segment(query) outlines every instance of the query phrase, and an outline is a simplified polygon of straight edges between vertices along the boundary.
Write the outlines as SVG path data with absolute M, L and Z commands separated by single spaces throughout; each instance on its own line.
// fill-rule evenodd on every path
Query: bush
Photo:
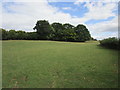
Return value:
M 108 48 L 115 49 L 119 49 L 119 39 L 118 39 L 114 37 L 110 38 L 108 38 L 106 39 L 100 40 L 100 45 Z

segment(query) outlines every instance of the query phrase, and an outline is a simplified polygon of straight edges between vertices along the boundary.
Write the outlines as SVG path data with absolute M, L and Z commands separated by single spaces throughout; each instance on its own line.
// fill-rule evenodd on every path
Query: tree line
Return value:
M 98 41 L 100 42 L 100 46 L 101 46 L 112 49 L 120 49 L 119 45 L 120 47 L 120 39 L 115 37 L 108 37 L 110 38 L 105 38 L 105 39 Z
M 49 40 L 64 41 L 69 41 L 82 42 L 87 41 L 93 39 L 91 40 L 96 40 L 92 38 L 89 31 L 88 30 L 85 25 L 81 24 L 78 24 L 76 27 L 68 23 L 63 24 L 61 23 L 56 22 L 51 24 L 49 24 L 49 22 L 45 20 L 38 20 L 34 28 L 33 29 L 37 31 L 33 32 L 27 32 L 20 30 L 21 31 L 10 30 L 8 31 L 4 29 L 1 29 L 0 32 L 2 32 L 2 40 Z
M 2 40 L 38 40 L 38 34 L 35 32 L 27 32 L 20 30 L 21 31 L 10 30 L 8 31 L 4 29 L 1 29 L 2 33 Z

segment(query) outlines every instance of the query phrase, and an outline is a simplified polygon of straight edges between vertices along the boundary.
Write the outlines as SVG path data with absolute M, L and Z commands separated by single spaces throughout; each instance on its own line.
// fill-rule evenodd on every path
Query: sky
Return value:
M 38 19 L 39 20 L 48 20 L 51 25 L 53 22 L 68 23 L 73 24 L 71 25 L 77 26 L 78 24 L 82 24 L 86 25 L 92 36 L 93 37 L 99 40 L 110 37 L 118 37 L 118 17 L 120 14 L 119 12 L 118 14 L 118 0 L 101 0 L 103 1 L 97 0 L 54 0 L 4 0 L 0 0 L 1 3 L 0 8 L 0 18 L 2 21 L 0 25 L 0 28 L 3 28 L 8 30 L 12 29 L 19 30 L 23 30 L 29 32 L 35 31 L 33 29 Z

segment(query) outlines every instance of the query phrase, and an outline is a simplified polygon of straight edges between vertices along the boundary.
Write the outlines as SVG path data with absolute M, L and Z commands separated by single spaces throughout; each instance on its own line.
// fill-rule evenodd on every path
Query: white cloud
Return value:
M 110 17 L 116 17 L 110 21 L 106 21 L 94 24 L 89 24 L 87 25 L 89 29 L 91 32 L 92 36 L 98 39 L 101 39 L 107 37 L 118 36 L 118 20 L 117 15 L 112 11 L 118 10 L 117 3 L 113 2 L 107 2 L 107 0 L 104 0 L 104 2 L 90 2 L 92 0 L 87 0 L 88 2 L 86 2 L 85 7 L 87 7 L 89 11 L 87 12 L 83 18 L 84 18 L 88 19 L 85 21 L 90 20 L 95 20 L 108 19 Z M 73 4 L 80 6 L 82 1 L 83 2 L 85 1 L 83 0 L 79 0 Z M 108 3 L 103 3 L 106 2 Z
M 109 3 L 97 2 L 86 2 L 86 4 L 84 5 L 88 10 L 89 11 L 85 14 L 84 18 L 87 18 L 88 20 L 92 19 L 96 20 L 103 19 L 107 19 L 107 18 L 112 16 L 116 16 L 116 15 L 113 11 L 117 9 L 117 3 L 113 3 L 107 2 Z M 79 8 L 81 4 L 79 2 Z
M 49 3 L 43 2 L 39 2 L 35 3 L 31 2 L 27 3 L 23 2 L 25 3 L 22 2 L 22 3 L 10 5 L 11 6 L 6 6 L 10 9 L 8 10 L 13 10 L 11 11 L 16 13 L 14 13 L 6 12 L 6 9 L 3 8 L 3 27 L 7 28 L 8 29 L 15 29 L 20 30 L 18 29 L 28 30 L 28 31 L 32 30 L 32 29 L 35 24 L 37 20 L 46 19 L 44 20 L 49 20 L 50 23 L 57 22 L 66 23 L 70 23 L 76 25 L 79 23 L 81 23 L 87 20 L 85 19 L 72 17 L 70 14 L 64 13 L 60 11 L 58 11 L 58 8 L 53 7 L 48 4 Z
M 82 2 L 106 2 L 104 3 L 113 2 L 119 2 L 119 0 L 77 0 L 73 3 L 77 5 L 78 5 Z
M 59 10 L 59 9 L 48 4 L 49 3 L 45 0 L 43 1 L 39 0 L 42 2 L 37 2 L 37 0 L 30 0 L 28 3 L 28 0 L 23 0 L 23 2 L 18 2 L 22 0 L 12 0 L 14 1 L 20 3 L 18 4 L 16 3 L 12 5 L 9 5 L 7 6 L 9 10 L 13 10 L 11 11 L 15 13 L 13 13 L 7 12 L 5 8 L 3 8 L 3 13 L 2 11 L 3 19 L 3 28 L 7 29 L 24 30 L 29 31 L 33 31 L 32 29 L 36 23 L 37 20 L 46 19 L 44 20 L 49 20 L 50 23 L 56 22 L 65 23 L 70 23 L 74 25 L 81 24 L 85 24 L 86 21 L 93 19 L 97 20 L 101 19 L 105 19 L 111 16 L 115 16 L 116 17 L 114 13 L 112 12 L 116 7 L 114 3 L 107 3 L 106 5 L 102 6 L 101 7 L 101 3 L 93 4 L 95 3 L 87 3 L 86 6 L 89 10 L 89 12 L 85 14 L 85 16 L 81 18 L 71 16 L 69 13 L 64 13 L 60 11 Z M 115 20 L 104 22 L 98 23 L 93 25 L 89 24 L 87 26 L 89 29 L 93 37 L 98 38 L 98 39 L 101 38 L 101 33 L 110 31 L 116 33 L 112 30 L 116 30 L 117 25 L 116 24 L 116 20 L 118 19 L 113 19 Z M 99 36 L 99 37 L 96 36 L 100 35 Z
M 47 2 L 47 0 L 5 0 L 2 2 Z
M 72 8 L 70 7 L 64 7 L 61 9 L 66 10 L 72 10 Z
M 2 3 L 0 3 L 0 29 L 2 26 Z
M 117 17 L 115 18 L 111 21 L 107 21 L 99 23 L 93 24 L 89 24 L 89 27 L 88 25 L 90 32 L 91 30 L 91 33 L 95 38 L 100 39 L 110 37 L 114 37 L 112 36 L 117 37 L 118 35 L 118 18 Z

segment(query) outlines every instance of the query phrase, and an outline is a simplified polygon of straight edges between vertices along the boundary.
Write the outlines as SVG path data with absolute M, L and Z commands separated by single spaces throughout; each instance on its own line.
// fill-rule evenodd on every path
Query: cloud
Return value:
M 106 3 L 111 2 L 119 2 L 119 0 L 77 0 L 73 3 L 77 5 L 78 5 L 82 2 L 102 2 Z
M 106 32 L 113 32 L 108 34 L 110 35 L 109 36 L 115 34 L 117 29 L 117 21 L 116 23 L 117 17 L 112 11 L 114 11 L 116 8 L 116 4 L 114 3 L 108 3 L 104 4 L 100 3 L 92 3 L 88 2 L 83 6 L 86 7 L 87 7 L 89 11 L 81 18 L 76 17 L 72 16 L 68 13 L 65 13 L 59 10 L 59 8 L 51 6 L 47 1 L 47 0 L 27 0 L 23 0 L 20 2 L 18 2 L 22 0 L 13 0 L 11 1 L 15 2 L 11 4 L 7 2 L 10 0 L 5 0 L 3 4 L 2 11 L 3 9 L 2 16 L 2 27 L 6 29 L 24 30 L 27 31 L 33 31 L 32 27 L 33 28 L 37 21 L 42 19 L 49 20 L 50 23 L 56 22 L 65 23 L 70 23 L 76 26 L 76 25 L 81 24 L 85 24 L 90 31 L 93 37 L 98 38 L 103 38 L 107 36 L 109 35 L 107 35 L 103 33 Z M 92 25 L 90 24 L 87 25 L 84 23 L 92 19 L 96 20 L 105 19 L 112 16 L 116 17 L 110 21 L 106 21 L 98 23 Z M 64 7 L 64 9 L 74 9 L 71 7 Z M 6 6 L 7 8 L 7 9 L 5 8 Z
M 87 7 L 89 11 L 86 13 L 85 14 L 83 18 L 84 18 L 88 19 L 86 21 L 92 20 L 96 20 L 100 21 L 98 20 L 108 19 L 110 17 L 115 17 L 112 20 L 108 21 L 99 22 L 95 24 L 87 24 L 88 27 L 93 37 L 98 38 L 96 39 L 101 39 L 114 36 L 118 36 L 118 18 L 116 13 L 114 12 L 112 12 L 116 10 L 117 13 L 118 8 L 117 5 L 117 3 L 115 2 L 109 2 L 106 0 L 103 1 L 105 2 L 90 2 L 92 0 L 87 0 L 88 2 L 86 2 L 85 7 Z M 81 3 L 85 1 L 83 0 L 76 0 L 78 1 L 73 4 L 80 6 L 81 6 Z M 108 3 L 105 3 L 106 2 Z
M 2 26 L 2 4 L 0 2 L 0 29 Z
M 106 4 L 99 2 L 95 3 L 87 3 L 86 6 L 89 10 L 89 12 L 85 14 L 85 17 L 88 18 L 97 20 L 102 19 L 107 19 L 108 17 L 115 16 L 115 13 L 113 12 L 116 8 L 116 4 L 114 3 L 108 3 Z
M 5 0 L 2 2 L 47 2 L 47 0 Z
M 15 3 L 11 4 L 7 3 L 7 10 L 3 6 L 3 14 L 2 12 L 3 18 L 3 27 L 7 29 L 14 29 L 18 30 L 21 29 L 29 31 L 31 31 L 35 24 L 37 20 L 46 19 L 44 20 L 49 20 L 50 23 L 56 22 L 67 23 L 71 23 L 75 25 L 78 25 L 76 24 L 81 23 L 85 21 L 87 19 L 83 18 L 85 19 L 73 17 L 69 14 L 68 13 L 64 13 L 61 11 L 59 11 L 59 9 L 55 7 L 50 6 L 47 2 L 20 2 L 22 3 L 18 2 L 20 3 Z M 8 11 L 9 8 L 9 13 Z
M 73 8 L 69 7 L 64 7 L 61 9 L 66 10 L 71 10 Z
M 86 15 L 83 17 L 89 19 L 87 20 L 94 19 L 95 20 L 106 19 L 112 16 L 116 16 L 116 15 L 113 11 L 117 10 L 117 3 L 113 3 L 109 2 L 108 3 L 100 2 L 85 2 L 87 3 L 83 6 L 87 8 L 88 8 L 88 12 L 84 14 Z M 81 3 L 83 2 L 79 3 L 79 6 L 81 6 Z M 76 4 L 75 2 L 74 4 Z
M 88 25 L 89 29 L 91 32 L 91 33 L 95 38 L 100 39 L 101 39 L 109 37 L 114 37 L 112 36 L 117 37 L 118 37 L 118 17 L 116 17 L 112 20 L 110 21 L 100 22 L 102 23 L 90 24 Z

